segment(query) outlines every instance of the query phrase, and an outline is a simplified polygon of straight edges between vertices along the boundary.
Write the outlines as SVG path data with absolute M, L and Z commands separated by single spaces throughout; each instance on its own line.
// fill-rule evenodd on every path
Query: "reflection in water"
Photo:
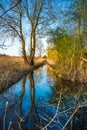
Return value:
M 31 103 L 31 107 L 29 112 L 25 118 L 24 122 L 22 126 L 25 128 L 27 129 L 25 130 L 28 130 L 30 128 L 32 130 L 36 130 L 37 129 L 35 123 L 36 125 L 39 121 L 40 123 L 37 109 L 35 102 L 35 85 L 34 81 L 33 72 L 30 72 L 28 76 L 29 76 L 30 84 L 30 95 Z M 25 83 L 26 82 L 22 83 L 25 84 Z M 25 80 L 24 79 L 24 81 L 25 81 Z M 29 124 L 29 125 L 28 126 L 28 124 Z
M 49 97 L 50 97 L 48 102 L 50 102 L 50 105 L 53 106 L 57 106 L 57 102 L 59 101 L 59 97 L 61 90 L 62 92 L 62 96 L 60 104 L 59 113 L 62 112 L 64 112 L 63 114 L 59 115 L 57 119 L 55 120 L 58 120 L 60 124 L 60 129 L 62 129 L 64 125 L 69 120 L 72 115 L 73 115 L 73 116 L 69 122 L 67 126 L 67 130 L 86 130 L 87 128 L 87 86 L 83 84 L 78 84 L 72 83 L 72 85 L 69 81 L 69 83 L 64 81 L 64 82 L 55 75 L 55 71 L 54 73 L 48 66 L 48 72 L 51 77 L 55 80 L 55 86 L 53 87 L 51 87 L 52 92 Z M 73 114 L 74 112 L 78 107 L 82 107 L 80 108 L 79 108 L 77 112 L 74 115 Z M 63 111 L 66 111 L 67 109 L 68 111 L 66 113 Z M 69 109 L 71 110 L 68 110 L 68 109 Z M 55 124 L 56 126 L 56 123 Z
M 38 130 L 45 127 L 47 124 L 47 130 L 61 130 L 66 123 L 67 121 L 74 112 L 74 111 L 79 104 L 83 104 L 87 99 L 87 88 L 84 86 L 76 84 L 73 85 L 69 83 L 61 81 L 62 80 L 58 79 L 54 72 L 46 66 L 42 67 L 44 68 L 40 68 L 34 71 L 35 72 L 31 72 L 26 76 L 25 76 L 17 83 L 11 87 L 5 92 L 1 94 L 0 95 L 0 130 L 4 129 L 3 128 L 3 117 L 5 110 L 6 101 L 8 101 L 8 109 L 6 115 L 6 127 L 5 125 L 6 130 L 8 130 L 9 123 L 10 121 L 12 122 L 11 127 L 11 129 L 16 130 L 20 130 L 19 126 L 20 124 L 21 129 L 24 130 Z M 86 107 L 82 107 L 75 113 L 72 119 L 71 119 L 66 127 L 67 130 L 86 130 L 87 128 L 87 109 Z M 54 116 L 56 112 L 56 115 L 53 121 L 51 121 Z M 60 94 L 61 96 L 61 101 L 60 98 Z M 59 102 L 59 106 L 58 108 L 58 104 Z
M 22 80 L 22 92 L 20 98 L 20 110 L 21 118 L 23 116 L 22 109 L 23 105 L 21 104 L 23 104 L 22 100 L 25 92 L 25 87 L 26 79 L 26 75 L 25 75 Z
M 36 70 L 33 74 L 33 72 L 31 72 L 26 76 L 25 76 L 17 83 L 11 87 L 5 92 L 0 95 L 0 130 L 4 129 L 3 128 L 3 114 L 4 116 L 6 102 L 8 101 L 8 109 L 6 115 L 6 130 L 8 129 L 10 121 L 11 123 L 12 121 L 11 128 L 11 129 L 15 130 L 19 128 L 19 124 L 22 128 L 23 129 L 29 130 L 34 130 L 38 129 L 39 130 L 39 127 L 36 126 L 40 126 L 40 119 L 39 114 L 42 113 L 43 105 L 45 108 L 45 104 L 48 99 L 47 93 L 50 93 L 50 88 L 47 82 L 46 66 L 43 66 L 45 67 L 39 70 L 40 71 Z M 23 119 L 23 122 L 20 120 Z

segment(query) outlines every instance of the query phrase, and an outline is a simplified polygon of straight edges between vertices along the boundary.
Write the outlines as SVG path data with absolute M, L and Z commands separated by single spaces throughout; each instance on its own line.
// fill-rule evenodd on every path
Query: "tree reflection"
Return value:
M 71 81 L 63 81 L 61 78 L 57 77 L 57 76 L 53 70 L 48 67 L 47 70 L 48 74 L 49 72 L 50 77 L 52 77 L 54 79 L 55 83 L 53 87 L 51 87 L 52 92 L 50 96 L 51 97 L 51 101 L 50 99 L 51 103 L 53 100 L 53 103 L 55 98 L 55 103 L 57 99 L 58 100 L 59 95 L 61 88 L 63 92 L 61 103 L 62 106 L 60 107 L 66 107 L 66 108 L 71 105 L 77 105 L 79 101 L 80 103 L 81 101 L 81 103 L 86 101 L 87 99 L 87 89 L 85 88 L 87 88 L 84 84 L 69 82 Z
M 30 121 L 31 123 L 30 124 L 32 125 L 32 129 L 36 130 L 34 129 L 36 129 L 36 124 L 40 122 L 38 114 L 37 107 L 35 101 L 35 82 L 34 81 L 33 72 L 31 72 L 30 74 L 29 72 L 30 86 L 30 90 L 31 100 L 31 104 L 30 115 L 31 113 Z
M 70 108 L 74 108 L 66 112 L 62 113 L 63 114 L 56 116 L 59 118 L 55 120 L 59 120 L 59 121 L 62 125 L 63 126 L 74 112 L 75 108 L 79 107 L 78 106 L 78 105 L 82 105 L 83 103 L 87 102 L 87 91 L 86 86 L 82 85 L 83 84 L 79 84 L 68 82 L 62 81 L 55 73 L 52 69 L 48 68 L 47 72 L 48 72 L 51 77 L 55 80 L 55 83 L 53 87 L 51 87 L 52 92 L 49 96 L 49 101 L 47 102 L 49 102 L 51 106 L 55 106 L 55 108 L 57 107 L 57 103 L 59 100 L 59 96 L 62 89 L 62 93 L 63 92 L 60 104 L 59 113 L 64 111 Z M 75 114 L 72 119 L 73 120 L 70 120 L 67 126 L 67 130 L 83 130 L 87 129 L 87 112 L 86 107 L 83 107 L 79 109 Z M 59 128 L 62 129 L 62 127 Z
M 25 93 L 25 89 L 26 77 L 28 76 L 25 75 L 22 80 L 22 92 L 20 98 L 20 112 L 21 116 L 23 116 L 22 109 L 22 108 L 23 104 L 22 106 L 23 100 L 22 102 L 23 98 L 23 97 Z
M 50 71 L 50 70 L 46 72 L 46 67 L 45 67 L 40 71 L 38 73 L 38 70 L 33 73 L 34 72 L 31 72 L 26 76 L 23 77 L 21 83 L 21 79 L 18 85 L 13 87 L 12 92 L 10 89 L 8 94 L 12 96 L 13 94 L 12 101 L 11 103 L 11 97 L 10 99 L 10 103 L 6 118 L 9 119 L 5 122 L 7 123 L 7 127 L 5 128 L 8 128 L 9 123 L 11 120 L 12 124 L 11 129 L 19 130 L 19 125 L 21 125 L 21 130 L 39 130 L 40 128 L 43 130 L 44 127 L 47 126 L 47 129 L 50 130 L 62 130 L 62 126 L 64 126 L 69 118 L 78 106 L 79 104 L 83 104 L 83 102 L 87 101 L 87 92 L 86 87 L 76 84 L 66 83 L 66 82 L 59 79 L 58 78 L 52 70 Z M 75 113 L 73 117 L 69 122 L 66 128 L 68 130 L 84 130 L 87 128 L 86 123 L 87 125 L 87 111 L 85 107 L 82 107 Z M 58 103 L 60 100 L 59 106 L 58 108 Z M 16 110 L 16 114 L 14 114 L 15 112 Z M 54 119 L 53 121 L 53 117 L 55 117 Z M 39 79 L 39 80 L 36 79 L 40 78 Z M 22 121 L 19 120 L 23 119 L 22 120 Z M 1 125 L 0 127 L 1 129 Z
M 28 129 L 32 130 L 36 130 L 37 129 L 36 125 L 41 122 L 40 121 L 38 114 L 37 107 L 35 101 L 35 84 L 33 74 L 33 72 L 30 72 L 28 77 L 30 82 L 30 93 L 31 105 L 29 113 L 25 116 L 23 124 L 22 123 L 23 128 L 26 128 L 26 130 L 30 130 Z M 21 111 L 21 115 L 22 113 L 22 101 L 25 91 L 25 86 L 26 78 L 25 77 L 23 78 L 22 87 L 21 102 L 21 108 L 20 106 L 21 110 L 20 108 Z

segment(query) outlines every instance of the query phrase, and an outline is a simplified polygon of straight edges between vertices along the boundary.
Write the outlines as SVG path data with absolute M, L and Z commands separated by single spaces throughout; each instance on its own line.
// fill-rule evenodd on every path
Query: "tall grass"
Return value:
M 6 56 L 2 55 L 4 56 L 0 56 L 0 92 L 1 92 L 7 88 L 9 86 L 16 82 L 26 73 L 28 73 L 26 72 L 30 70 L 28 69 L 32 69 L 35 67 L 30 67 L 28 64 L 24 63 L 24 61 L 22 57 L 12 56 Z M 36 65 L 37 65 L 44 62 L 45 59 L 43 58 L 35 58 L 34 62 L 35 64 Z
M 25 64 L 22 57 L 16 57 L 4 56 L 0 56 L 0 93 L 3 89 L 7 89 L 6 88 L 10 82 L 15 81 L 16 81 L 17 78 L 20 74 L 29 69 L 29 65 Z

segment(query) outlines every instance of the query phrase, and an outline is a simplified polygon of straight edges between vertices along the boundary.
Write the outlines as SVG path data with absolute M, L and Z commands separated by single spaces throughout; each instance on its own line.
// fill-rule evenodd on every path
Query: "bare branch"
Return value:
M 0 14 L 0 18 L 1 18 L 11 10 L 17 6 L 21 1 L 22 0 L 18 0 L 18 2 L 14 5 L 8 9 L 1 15 Z
M 78 104 L 77 107 L 70 117 L 67 121 L 66 123 L 61 130 L 64 130 L 65 128 L 73 117 L 79 109 L 79 108 L 84 107 L 87 105 L 87 103 L 86 103 L 82 105 Z
M 56 112 L 54 116 L 47 125 L 42 128 L 41 130 L 43 130 L 47 129 L 48 126 L 53 122 L 56 117 L 58 112 L 61 99 L 62 94 L 60 94 L 60 98 L 58 102 Z

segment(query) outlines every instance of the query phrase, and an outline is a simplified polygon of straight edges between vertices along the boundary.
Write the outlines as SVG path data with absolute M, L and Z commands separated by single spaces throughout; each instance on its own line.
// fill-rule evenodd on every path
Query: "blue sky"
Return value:
M 7 47 L 7 49 L 1 49 L 0 47 L 0 53 L 10 55 L 21 55 L 21 50 L 19 41 L 17 39 L 13 41 L 13 45 L 12 43 L 11 46 Z M 64 0 L 61 4 L 61 0 L 53 0 L 53 3 L 55 3 L 55 7 L 58 3 L 59 1 L 59 6 L 62 7 L 63 10 L 65 7 L 65 5 L 67 5 L 67 3 L 66 0 Z M 10 4 L 9 0 L 0 0 L 0 3 L 3 3 L 5 8 L 5 10 L 9 8 L 9 2 Z M 43 43 L 45 50 L 47 46 L 46 38 L 45 38 L 43 39 L 42 40 Z M 8 38 L 7 37 L 6 44 L 9 45 L 7 44 L 11 43 L 11 40 Z M 56 23 L 61 25 L 62 23 L 60 20 L 59 23 Z M 64 5 L 62 5 L 63 3 Z M 27 47 L 26 46 L 26 48 L 27 48 Z M 66 3 L 66 4 L 65 4 L 65 3 Z

